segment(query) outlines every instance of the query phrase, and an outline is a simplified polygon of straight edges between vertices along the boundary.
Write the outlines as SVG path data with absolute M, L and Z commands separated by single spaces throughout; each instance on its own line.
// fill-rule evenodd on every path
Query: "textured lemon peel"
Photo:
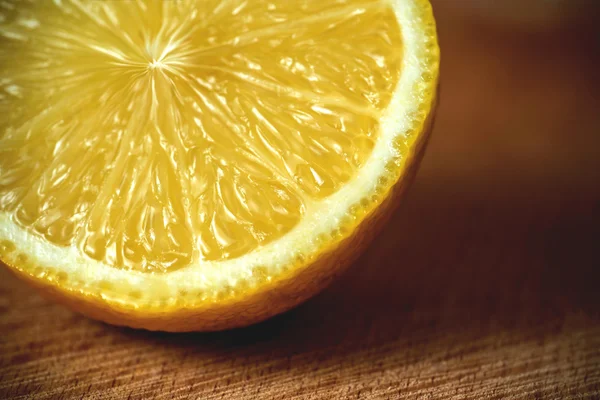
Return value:
M 375 209 L 402 175 L 407 160 L 411 158 L 415 141 L 420 133 L 433 104 L 438 76 L 439 52 L 435 38 L 435 25 L 428 2 L 421 0 L 408 1 L 390 0 L 401 27 L 404 54 L 401 77 L 381 123 L 381 133 L 368 160 L 355 177 L 333 195 L 311 205 L 301 222 L 282 238 L 237 259 L 197 263 L 166 274 L 158 274 L 118 269 L 85 257 L 75 247 L 65 248 L 55 246 L 13 222 L 9 214 L 0 212 L 0 254 L 2 259 L 22 273 L 45 285 L 60 284 L 61 289 L 83 297 L 100 298 L 105 302 L 125 307 L 163 310 L 171 308 L 193 308 L 217 302 L 226 303 L 276 285 L 278 281 L 292 277 L 319 256 L 334 249 L 340 241 L 350 236 L 363 219 Z

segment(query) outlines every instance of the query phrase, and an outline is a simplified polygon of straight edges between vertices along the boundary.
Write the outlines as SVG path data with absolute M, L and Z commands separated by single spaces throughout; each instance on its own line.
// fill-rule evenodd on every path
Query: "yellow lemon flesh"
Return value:
M 38 1 L 8 0 L 0 4 L 0 257 L 12 271 L 80 312 L 111 323 L 173 331 L 222 329 L 250 324 L 290 308 L 321 289 L 359 253 L 397 193 L 401 192 L 425 140 L 435 102 L 439 60 L 434 21 L 427 0 L 206 0 Z

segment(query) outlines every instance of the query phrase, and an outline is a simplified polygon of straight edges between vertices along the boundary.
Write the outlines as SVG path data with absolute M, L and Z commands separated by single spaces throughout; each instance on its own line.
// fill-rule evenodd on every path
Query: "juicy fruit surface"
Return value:
M 57 246 L 74 246 L 85 256 L 116 268 L 150 272 L 173 271 L 192 263 L 233 259 L 274 241 L 291 231 L 314 204 L 334 193 L 355 176 L 370 155 L 381 131 L 380 119 L 389 104 L 400 76 L 402 60 L 400 28 L 390 3 L 379 0 L 289 0 L 125 1 L 13 1 L 0 2 L 0 212 L 10 213 L 15 222 Z

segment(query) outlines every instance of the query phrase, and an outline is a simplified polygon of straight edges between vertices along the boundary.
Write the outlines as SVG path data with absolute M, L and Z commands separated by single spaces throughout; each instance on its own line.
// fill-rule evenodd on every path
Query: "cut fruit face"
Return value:
M 278 279 L 287 279 L 314 264 L 324 252 L 334 252 L 386 198 L 412 158 L 434 103 L 439 57 L 430 5 L 425 0 L 282 0 L 82 1 L 70 0 L 36 1 L 8 0 L 0 5 L 0 256 L 19 273 L 42 285 L 58 286 L 71 295 L 137 309 L 180 309 L 244 298 L 265 290 L 275 290 Z

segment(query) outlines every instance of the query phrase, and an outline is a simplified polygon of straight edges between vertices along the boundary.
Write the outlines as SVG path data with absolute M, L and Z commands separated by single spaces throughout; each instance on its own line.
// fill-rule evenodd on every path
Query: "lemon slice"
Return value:
M 13 272 L 80 312 L 111 323 L 168 331 L 215 330 L 250 324 L 286 310 L 317 292 L 357 256 L 403 189 L 423 147 L 435 102 L 440 58 L 431 8 L 427 0 L 268 0 L 94 1 L 72 0 L 34 1 L 6 0 L 0 6 L 0 256 Z

